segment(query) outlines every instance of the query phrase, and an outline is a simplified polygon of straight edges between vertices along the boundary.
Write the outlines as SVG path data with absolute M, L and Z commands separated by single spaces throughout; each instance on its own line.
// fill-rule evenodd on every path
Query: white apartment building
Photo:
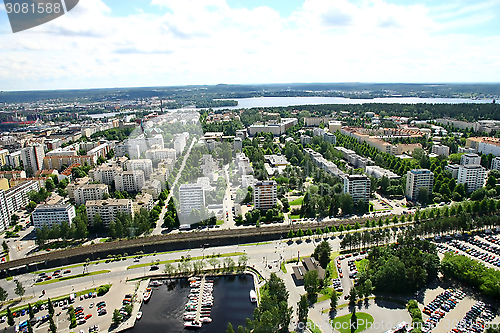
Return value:
M 187 143 L 189 138 L 189 133 L 187 132 L 183 132 L 185 133 L 178 134 L 174 142 L 174 148 L 176 152 L 177 156 L 180 156 L 182 153 Z
M 7 155 L 6 158 L 6 164 L 14 168 L 21 166 L 22 156 L 22 152 L 20 149 L 19 151 L 13 152 Z
M 115 189 L 120 192 L 124 191 L 129 192 L 140 192 L 145 182 L 144 172 L 141 170 L 135 170 L 133 171 L 124 171 L 116 175 L 114 179 L 115 181 Z
M 145 155 L 146 159 L 155 160 L 171 159 L 176 160 L 176 150 L 171 148 L 164 148 L 160 149 L 150 149 L 146 151 Z
M 129 171 L 142 170 L 144 174 L 145 179 L 150 179 L 151 175 L 153 171 L 152 161 L 149 159 L 136 159 L 134 160 L 129 160 L 125 162 L 126 170 Z
M 54 205 L 38 205 L 31 215 L 31 218 L 36 229 L 41 229 L 44 225 L 50 228 L 54 225 L 59 224 L 64 221 L 68 222 L 70 226 L 73 220 L 76 216 L 76 212 L 74 206 L 70 204 L 58 204 Z
M 481 159 L 479 155 L 475 154 L 465 154 L 461 156 L 460 165 L 464 166 L 465 165 L 480 165 Z
M 29 197 L 28 194 L 32 191 L 40 191 L 40 184 L 36 181 L 26 181 L 22 183 L 12 187 L 7 190 L 0 189 L 0 231 L 6 229 L 10 224 L 11 216 L 15 212 L 28 205 L 29 201 Z
M 139 151 L 139 155 L 151 148 L 153 147 L 164 148 L 164 140 L 162 134 L 157 134 L 152 137 L 148 137 L 148 138 L 143 134 L 142 134 L 136 138 L 130 139 L 128 139 L 124 141 L 124 145 L 137 146 L 138 146 Z M 129 155 L 130 159 L 131 158 L 133 157 Z
M 111 185 L 113 184 L 115 180 L 114 180 L 116 175 L 122 172 L 122 169 L 114 164 L 108 163 L 97 167 L 89 172 L 89 174 L 92 178 L 95 181 L 104 184 Z
M 483 187 L 486 179 L 487 172 L 485 168 L 479 165 L 474 165 L 471 164 L 467 165 L 460 165 L 458 173 L 457 182 L 459 184 L 467 184 L 467 192 L 472 192 L 478 189 Z
M 91 200 L 102 200 L 105 194 L 109 195 L 108 185 L 104 184 L 89 184 L 77 187 L 74 191 L 74 195 L 75 203 L 79 205 L 85 204 L 86 201 Z
M 43 162 L 45 155 L 43 147 L 40 145 L 34 145 L 21 149 L 21 158 L 23 162 L 24 168 L 26 170 L 30 170 L 34 175 L 38 171 L 43 169 Z
M 452 177 L 455 179 L 459 178 L 458 177 L 458 173 L 460 165 L 454 164 L 449 164 L 451 165 L 446 165 L 444 168 L 444 170 L 449 171 L 452 173 Z
M 450 148 L 448 146 L 444 145 L 434 145 L 432 146 L 432 150 L 431 152 L 438 155 L 449 156 L 450 152 Z
M 274 181 L 259 181 L 255 183 L 254 190 L 253 195 L 254 193 L 254 206 L 256 209 L 267 210 L 273 208 L 277 203 L 277 183 Z
M 189 216 L 189 215 L 193 209 L 200 210 L 205 206 L 205 197 L 203 187 L 201 184 L 182 184 L 179 188 L 180 214 L 185 217 Z
M 151 195 L 155 200 L 158 199 L 159 196 L 162 190 L 161 189 L 161 185 L 159 181 L 157 180 L 148 180 L 150 181 L 146 181 L 142 188 L 142 193 L 147 193 Z
M 93 225 L 95 215 L 99 214 L 102 220 L 105 227 L 108 227 L 110 222 L 116 220 L 116 216 L 117 212 L 131 214 L 133 219 L 134 213 L 132 200 L 128 199 L 108 199 L 106 200 L 91 200 L 86 202 L 86 209 L 89 225 Z
M 329 131 L 329 132 L 334 133 L 338 130 L 339 132 L 342 126 L 342 122 L 340 121 L 329 121 L 328 125 Z
M 146 193 L 142 193 L 144 194 L 137 195 L 133 203 L 134 212 L 138 213 L 143 208 L 147 210 L 148 212 L 152 210 L 154 207 L 154 203 L 153 198 L 150 194 Z
M 164 190 L 166 189 L 166 185 L 169 173 L 167 169 L 165 168 L 161 168 L 156 170 L 151 174 L 151 180 L 155 180 L 159 181 L 161 185 L 161 189 Z
M 123 144 L 115 146 L 114 150 L 115 152 L 115 156 L 120 157 L 127 155 L 132 159 L 138 159 L 140 156 L 139 147 L 138 145 L 128 144 Z
M 238 151 L 240 151 L 241 152 L 243 147 L 242 144 L 242 139 L 237 137 L 234 140 L 233 148 L 235 152 Z
M 355 205 L 360 199 L 366 202 L 369 202 L 370 196 L 370 190 L 371 182 L 370 178 L 365 175 L 346 175 L 343 177 L 344 181 L 344 193 L 349 193 L 354 201 Z
M 492 171 L 493 169 L 498 170 L 500 171 L 500 157 L 494 157 L 491 162 L 491 167 Z
M 74 193 L 76 189 L 77 188 L 84 185 L 89 184 L 92 180 L 91 178 L 87 177 L 82 177 L 84 178 L 79 178 L 72 181 L 66 188 L 67 192 L 68 192 L 68 196 L 70 199 L 74 199 L 75 198 Z
M 373 165 L 371 166 L 367 166 L 365 167 L 365 171 L 368 176 L 372 176 L 378 179 L 383 178 L 384 176 L 389 179 L 400 179 L 399 175 L 398 175 L 391 171 L 383 168 L 379 166 L 375 166 Z
M 434 174 L 430 170 L 426 169 L 414 169 L 407 172 L 407 176 L 406 187 L 406 197 L 412 201 L 416 201 L 421 188 L 428 188 L 428 194 L 431 196 L 434 182 Z

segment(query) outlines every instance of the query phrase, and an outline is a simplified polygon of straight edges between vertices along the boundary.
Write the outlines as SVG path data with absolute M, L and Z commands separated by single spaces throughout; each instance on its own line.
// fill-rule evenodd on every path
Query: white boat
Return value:
M 161 283 L 157 281 L 152 281 L 150 284 L 150 286 L 157 287 L 161 286 Z
M 257 302 L 257 295 L 255 291 L 256 290 L 250 290 L 250 301 L 253 303 Z
M 204 317 L 200 318 L 200 321 L 203 323 L 211 323 L 212 321 L 213 320 L 209 317 Z
M 152 295 L 152 289 L 150 288 L 146 288 L 146 292 L 143 295 L 143 300 L 144 302 L 148 302 L 150 299 Z
M 202 327 L 202 323 L 201 322 L 191 321 L 187 321 L 189 322 L 185 322 L 184 325 L 185 328 L 200 328 Z
M 142 318 L 143 313 L 140 311 L 137 313 L 136 319 L 139 320 Z
M 193 282 L 198 280 L 201 278 L 197 277 L 190 277 L 188 280 L 189 282 Z

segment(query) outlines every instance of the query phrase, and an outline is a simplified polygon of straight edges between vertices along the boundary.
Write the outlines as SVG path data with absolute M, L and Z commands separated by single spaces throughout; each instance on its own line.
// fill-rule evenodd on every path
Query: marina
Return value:
M 253 276 L 245 274 L 236 276 L 208 277 L 204 278 L 200 277 L 195 280 L 189 281 L 185 279 L 172 279 L 163 281 L 158 287 L 153 287 L 149 302 L 143 304 L 141 309 L 142 315 L 140 320 L 136 321 L 135 326 L 130 331 L 134 333 L 149 333 L 154 330 L 164 332 L 180 333 L 195 330 L 202 333 L 225 332 L 228 322 L 232 323 L 233 327 L 244 325 L 247 318 L 252 318 L 256 303 L 252 303 L 249 297 L 249 291 L 254 289 Z

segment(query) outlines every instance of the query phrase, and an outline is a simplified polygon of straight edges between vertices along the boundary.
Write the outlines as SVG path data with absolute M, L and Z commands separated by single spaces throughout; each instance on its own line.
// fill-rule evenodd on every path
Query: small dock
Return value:
M 200 292 L 199 294 L 197 307 L 195 321 L 198 322 L 200 321 L 201 317 L 201 311 L 203 302 L 203 298 L 205 287 L 205 275 L 203 275 L 201 280 L 200 287 Z

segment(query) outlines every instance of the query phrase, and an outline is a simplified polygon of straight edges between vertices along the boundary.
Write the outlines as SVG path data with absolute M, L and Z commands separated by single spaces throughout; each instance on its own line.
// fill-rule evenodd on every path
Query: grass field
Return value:
M 158 265 L 170 263 L 181 262 L 181 259 L 175 259 L 171 260 L 167 260 L 158 262 L 156 261 L 128 266 L 127 269 L 131 269 L 145 267 L 156 265 L 158 264 Z M 245 254 L 244 252 L 236 252 L 232 253 L 220 254 L 220 257 L 227 257 L 237 256 Z M 197 257 L 191 257 L 190 259 L 191 261 L 203 259 L 203 258 L 204 257 L 201 256 Z M 209 259 L 209 255 L 205 256 L 205 259 Z
M 351 333 L 350 324 L 352 314 L 348 314 L 343 316 L 338 317 L 331 321 L 331 324 L 333 328 L 341 333 Z M 365 330 L 367 326 L 373 324 L 373 317 L 366 313 L 361 312 L 357 312 L 356 314 L 359 325 L 357 329 L 353 332 L 361 332 Z
M 295 206 L 302 205 L 303 201 L 303 197 L 299 197 L 301 198 L 296 199 L 289 203 L 291 207 L 292 206 Z
M 282 272 L 286 274 L 287 272 L 287 270 L 284 262 L 282 262 L 281 265 L 281 270 L 284 271 Z
M 308 320 L 308 325 L 306 325 L 310 328 L 308 329 L 313 333 L 322 333 L 322 331 L 317 327 L 312 320 L 308 319 L 307 322 Z
M 99 270 L 101 271 L 96 271 L 88 273 L 84 273 L 75 275 L 58 278 L 56 278 L 49 280 L 36 283 L 34 284 L 37 285 L 43 285 L 55 283 L 62 281 L 65 281 L 78 278 L 89 276 L 98 275 L 108 273 L 111 271 L 109 270 Z
M 355 261 L 355 264 L 358 271 L 359 272 L 366 270 L 367 266 L 369 262 L 368 259 L 365 258 L 360 261 Z
M 300 219 L 300 215 L 289 215 L 289 219 Z

